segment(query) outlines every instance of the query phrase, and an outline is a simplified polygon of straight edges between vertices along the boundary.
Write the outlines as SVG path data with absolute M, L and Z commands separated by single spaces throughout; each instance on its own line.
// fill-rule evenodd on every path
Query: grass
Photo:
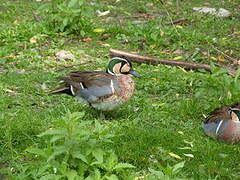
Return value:
M 119 1 L 116 6 L 116 1 L 94 1 L 93 9 L 110 10 L 110 14 L 102 17 L 91 17 L 94 28 L 105 28 L 105 33 L 95 33 L 90 30 L 83 36 L 58 33 L 47 26 L 45 21 L 36 22 L 32 14 L 42 2 L 22 0 L 9 0 L 0 2 L 0 68 L 0 136 L 0 161 L 3 167 L 15 167 L 25 161 L 22 157 L 26 149 L 32 146 L 44 146 L 44 139 L 36 136 L 45 130 L 55 127 L 56 123 L 69 111 L 72 112 L 85 111 L 84 120 L 96 120 L 107 126 L 111 122 L 117 135 L 114 139 L 111 147 L 119 157 L 121 161 L 130 163 L 136 166 L 138 171 L 147 171 L 149 167 L 157 169 L 161 164 L 164 168 L 168 164 L 173 165 L 182 161 L 186 161 L 181 174 L 184 178 L 201 179 L 237 179 L 239 172 L 239 146 L 221 143 L 206 137 L 201 128 L 201 122 L 208 113 L 222 104 L 229 104 L 239 101 L 239 94 L 240 84 L 238 78 L 234 79 L 217 68 L 214 73 L 186 71 L 176 67 L 144 65 L 134 64 L 134 68 L 143 77 L 136 80 L 137 89 L 133 98 L 125 105 L 113 112 L 108 113 L 109 122 L 102 122 L 97 112 L 78 103 L 78 101 L 66 96 L 48 96 L 47 92 L 55 87 L 57 77 L 65 74 L 74 69 L 104 69 L 108 60 L 108 51 L 109 47 L 126 50 L 158 57 L 172 59 L 177 56 L 181 56 L 181 60 L 209 64 L 217 59 L 224 58 L 224 63 L 229 63 L 231 60 L 221 54 L 216 48 L 234 58 L 239 59 L 239 31 L 240 26 L 236 8 L 237 0 L 229 1 L 210 1 L 211 7 L 221 7 L 230 10 L 234 16 L 230 18 L 217 18 L 213 16 L 200 14 L 192 11 L 192 7 L 203 6 L 203 2 L 195 1 L 167 1 L 162 4 L 157 1 Z M 71 51 L 77 58 L 67 61 L 55 59 L 54 54 L 62 49 Z M 178 26 L 168 26 L 163 23 L 181 17 L 187 17 L 189 24 Z M 137 15 L 141 13 L 147 13 L 157 18 L 127 18 L 119 19 L 113 17 L 118 16 Z M 66 65 L 89 61 L 90 59 L 97 63 L 88 63 L 79 67 L 67 68 L 62 71 L 56 71 Z M 89 36 L 92 41 L 86 42 L 81 40 Z M 37 43 L 29 42 L 32 37 L 37 38 Z M 174 158 L 168 154 L 173 153 L 181 157 Z M 108 34 L 108 39 L 102 40 L 103 34 Z M 127 39 L 132 41 L 126 44 L 120 42 Z M 182 50 L 181 54 L 173 53 L 177 50 Z M 145 42 L 138 41 L 139 38 L 145 39 Z M 144 24 L 139 23 L 135 20 L 141 20 Z M 191 153 L 194 157 L 185 156 Z M 43 85 L 48 89 L 42 89 Z

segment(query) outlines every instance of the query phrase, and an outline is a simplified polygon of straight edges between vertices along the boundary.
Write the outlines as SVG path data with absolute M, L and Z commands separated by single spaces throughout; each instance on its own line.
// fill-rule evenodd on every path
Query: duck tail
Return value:
M 60 87 L 49 92 L 50 95 L 57 94 L 65 94 L 63 93 L 67 94 L 72 95 L 72 93 L 70 94 L 67 92 L 70 91 L 70 88 L 65 86 L 61 86 L 63 87 Z
M 65 83 L 61 86 L 49 92 L 49 95 L 62 94 L 66 94 L 72 96 L 73 96 L 70 85 L 68 84 L 69 78 L 65 77 L 60 77 L 60 80 L 64 82 Z

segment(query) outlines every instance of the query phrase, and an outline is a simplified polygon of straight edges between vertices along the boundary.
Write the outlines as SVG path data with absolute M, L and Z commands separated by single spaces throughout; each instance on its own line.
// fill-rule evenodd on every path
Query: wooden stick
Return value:
M 139 14 L 141 15 L 137 15 L 123 16 L 111 16 L 118 19 L 123 19 L 138 18 L 155 18 L 158 16 L 145 14 Z
M 113 57 L 121 57 L 129 60 L 134 62 L 151 64 L 155 65 L 157 64 L 161 64 L 173 66 L 179 66 L 187 69 L 191 69 L 195 70 L 199 69 L 203 69 L 211 72 L 211 69 L 209 65 L 205 64 L 195 63 L 180 61 L 170 60 L 160 59 L 152 57 L 139 55 L 131 53 L 130 53 L 123 51 L 114 49 L 110 49 L 110 56 Z
M 189 20 L 186 18 L 178 18 L 180 19 L 173 20 L 169 22 L 166 22 L 165 25 L 171 25 L 183 22 Z

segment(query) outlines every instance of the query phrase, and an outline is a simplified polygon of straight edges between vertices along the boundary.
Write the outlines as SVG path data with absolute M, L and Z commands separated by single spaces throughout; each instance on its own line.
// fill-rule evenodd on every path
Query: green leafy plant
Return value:
M 211 98 L 217 98 L 222 99 L 225 101 L 227 101 L 223 103 L 229 103 L 228 100 L 234 99 L 238 98 L 239 94 L 240 87 L 239 72 L 239 70 L 235 78 L 233 78 L 227 74 L 227 70 L 222 68 L 217 67 L 213 65 L 212 66 L 212 73 L 210 74 L 199 75 L 198 77 L 199 87 L 196 92 L 195 96 L 197 97 L 202 96 L 207 93 L 211 94 Z
M 83 36 L 87 33 L 91 31 L 92 25 L 90 18 L 92 13 L 92 8 L 90 8 L 87 4 L 85 0 L 53 0 L 49 2 L 47 2 L 41 6 L 40 5 L 39 11 L 43 14 L 47 14 L 46 18 L 49 26 L 54 28 L 57 31 L 71 33 L 79 34 Z
M 114 136 L 110 128 L 106 125 L 102 125 L 97 121 L 78 121 L 85 115 L 82 112 L 70 113 L 60 121 L 59 127 L 49 129 L 39 135 L 39 137 L 46 138 L 46 143 L 44 148 L 36 147 L 31 147 L 26 150 L 26 157 L 33 159 L 24 165 L 23 166 L 17 176 L 21 178 L 46 179 L 68 179 L 72 180 L 76 179 L 93 180 L 105 180 L 125 179 L 124 176 L 128 173 L 121 171 L 124 169 L 134 168 L 132 164 L 118 162 L 118 158 L 114 151 L 105 147 L 111 140 Z
M 181 176 L 179 175 L 183 168 L 185 163 L 184 161 L 181 162 L 176 164 L 172 166 L 168 165 L 165 167 L 158 165 L 158 170 L 157 170 L 150 168 L 149 171 L 150 172 L 146 177 L 145 179 L 148 180 L 158 180 L 156 179 L 162 180 L 160 179 L 169 180 L 178 180 L 182 179 L 180 178 Z M 184 179 L 186 179 L 185 177 Z

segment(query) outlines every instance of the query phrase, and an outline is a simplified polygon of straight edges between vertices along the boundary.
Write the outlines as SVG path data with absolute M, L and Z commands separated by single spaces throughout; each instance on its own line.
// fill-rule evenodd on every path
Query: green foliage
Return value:
M 83 36 L 87 33 L 91 32 L 92 26 L 91 20 L 90 18 L 92 13 L 92 9 L 86 2 L 86 0 L 53 0 L 49 2 L 47 2 L 44 4 L 38 9 L 40 13 L 45 14 L 47 14 L 46 19 L 48 23 L 47 24 L 56 31 L 79 34 Z
M 164 167 L 160 165 L 158 165 L 158 170 L 151 169 L 151 168 L 149 169 L 150 173 L 146 176 L 145 180 L 174 180 L 187 179 L 185 178 L 180 178 L 180 173 L 182 170 L 184 166 L 185 162 L 183 161 L 181 162 L 176 164 L 172 166 L 168 165 L 166 166 L 168 167 Z
M 227 70 L 222 68 L 216 67 L 213 64 L 211 67 L 212 69 L 212 73 L 207 73 L 203 75 L 199 75 L 197 79 L 198 87 L 196 91 L 195 97 L 199 98 L 200 97 L 209 99 L 210 98 L 214 99 L 219 98 L 219 100 L 223 100 L 223 103 L 227 103 L 231 102 L 232 99 L 238 99 L 239 95 L 240 88 L 239 71 L 238 72 L 235 76 L 235 78 L 232 77 L 227 74 Z M 204 94 L 206 94 L 210 95 L 210 97 L 204 96 Z
M 52 128 L 47 130 L 39 135 L 37 136 L 46 138 L 45 147 L 32 147 L 27 149 L 25 156 L 32 159 L 32 161 L 25 163 L 16 176 L 21 179 L 29 178 L 38 179 L 67 179 L 72 180 L 76 179 L 95 180 L 105 180 L 124 179 L 126 169 L 133 168 L 135 167 L 131 164 L 119 162 L 116 154 L 112 150 L 105 148 L 104 144 L 110 143 L 114 135 L 111 131 L 110 127 L 101 125 L 98 121 L 81 121 L 84 115 L 81 111 L 74 113 L 69 113 L 60 123 L 58 128 Z

